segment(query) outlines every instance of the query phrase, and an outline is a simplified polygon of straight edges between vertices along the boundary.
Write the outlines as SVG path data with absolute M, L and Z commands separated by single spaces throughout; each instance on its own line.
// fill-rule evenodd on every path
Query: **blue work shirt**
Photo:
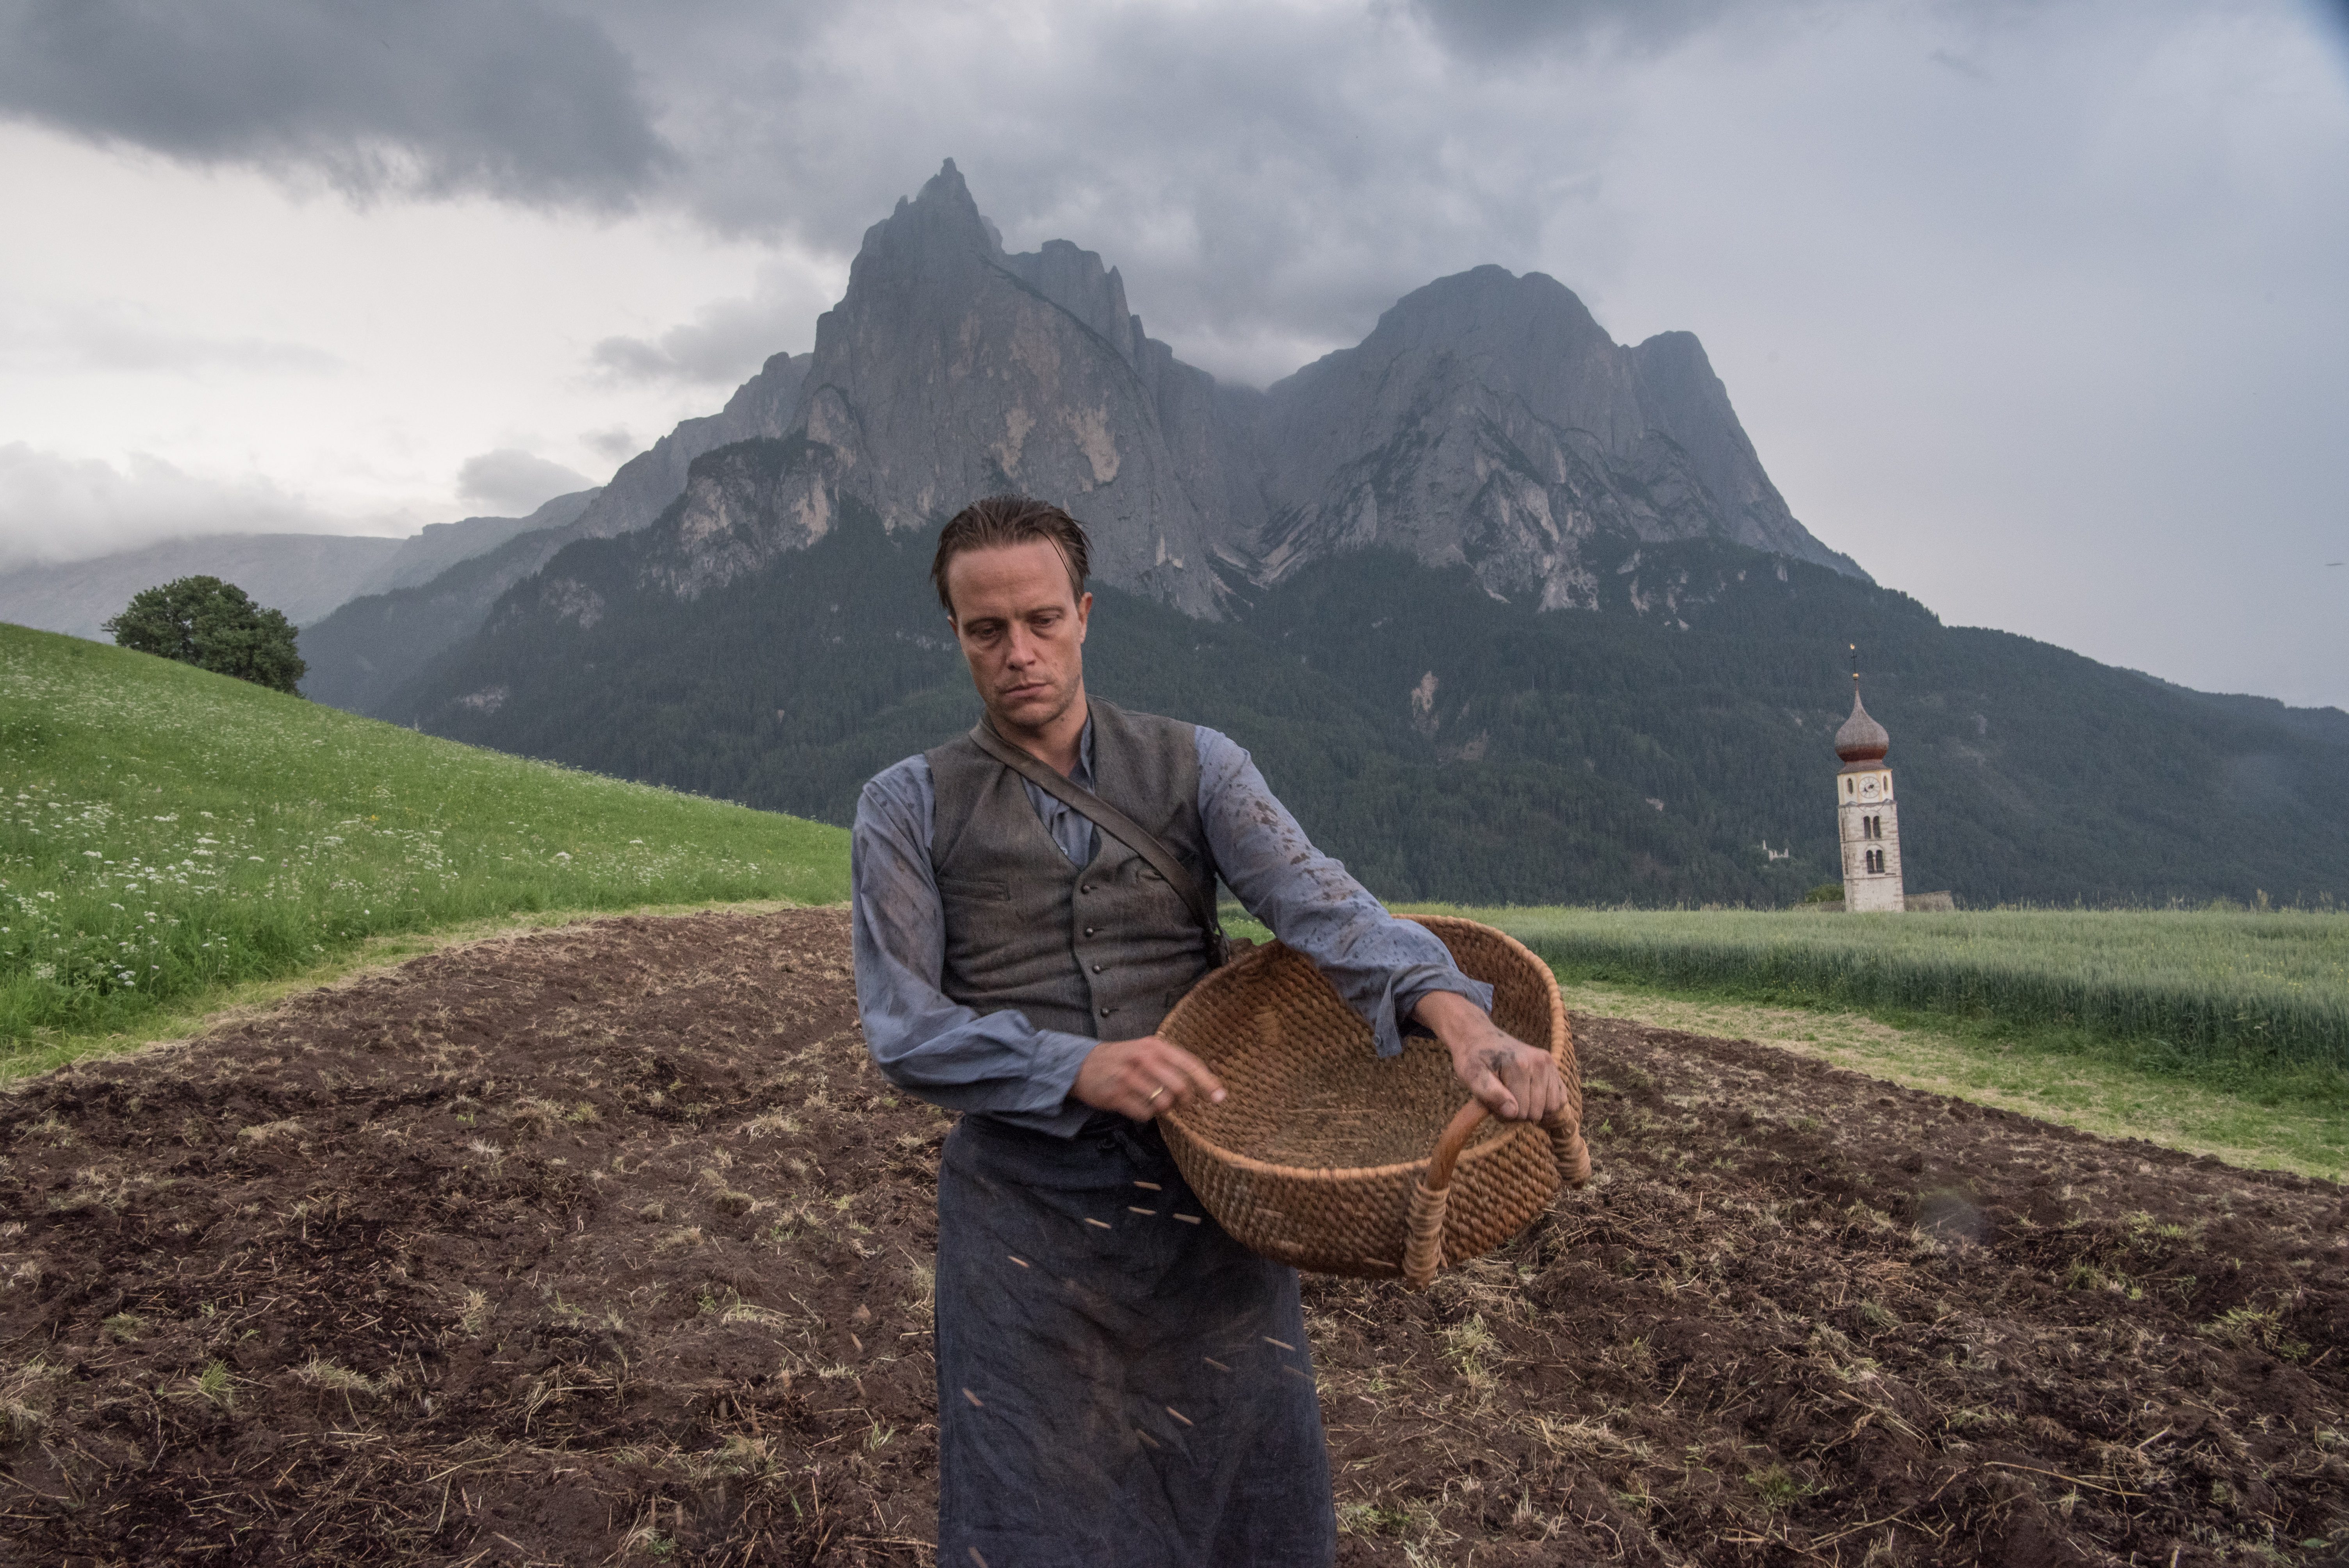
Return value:
M 1081 1064 L 1097 1039 L 1036 1026 L 1017 1009 L 981 1015 L 943 994 L 944 917 L 931 856 L 936 796 L 927 759 L 917 754 L 876 775 L 862 791 L 852 838 L 854 953 L 859 1008 L 868 1049 L 883 1074 L 906 1092 L 950 1109 L 984 1112 L 1039 1130 L 1071 1137 L 1093 1111 L 1069 1095 Z M 1398 1054 L 1412 1010 L 1432 991 L 1454 991 L 1490 1010 L 1492 987 L 1463 975 L 1440 940 L 1423 926 L 1396 919 L 1335 860 L 1318 851 L 1267 785 L 1246 750 L 1213 728 L 1195 727 L 1199 815 L 1220 877 L 1255 917 L 1314 963 L 1371 1028 L 1380 1056 Z M 1033 784 L 1022 781 L 1029 799 L 1058 847 L 1077 865 L 1092 861 L 1098 830 L 1090 820 Z M 1087 722 L 1073 781 L 1092 789 L 1092 730 Z

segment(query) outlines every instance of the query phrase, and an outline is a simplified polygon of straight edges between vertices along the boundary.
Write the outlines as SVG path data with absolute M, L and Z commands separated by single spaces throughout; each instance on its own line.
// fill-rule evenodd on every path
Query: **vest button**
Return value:
M 1084 928 L 1084 935 L 1089 937 L 1095 934 L 1095 927 L 1089 926 Z
M 1102 965 L 1096 963 L 1092 965 L 1092 972 L 1097 974 L 1102 972 Z
M 1089 893 L 1093 891 L 1092 884 L 1088 883 L 1081 884 L 1081 892 L 1085 893 Z
M 1111 1016 L 1114 1009 L 1111 1006 L 1103 1006 L 1099 1010 L 1102 1016 L 1105 1017 Z

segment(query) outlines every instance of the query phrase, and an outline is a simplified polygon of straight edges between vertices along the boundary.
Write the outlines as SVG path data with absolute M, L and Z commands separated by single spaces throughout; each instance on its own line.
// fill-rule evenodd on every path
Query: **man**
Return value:
M 1202 1212 L 1153 1124 L 1159 1112 L 1226 1091 L 1202 1062 L 1154 1031 L 1212 962 L 1205 925 L 1150 860 L 965 736 L 885 770 L 864 788 L 854 832 L 854 949 L 860 1010 L 874 1061 L 905 1091 L 963 1113 L 942 1154 L 935 1301 L 940 1409 L 939 1563 L 1011 1568 L 1321 1568 L 1334 1558 L 1336 1522 L 1295 1270 L 1247 1253 Z M 1340 866 L 1315 851 L 1240 748 L 1219 733 L 1089 699 L 1081 660 L 1091 609 L 1088 539 L 1067 512 L 1025 497 L 999 496 L 969 506 L 943 531 L 931 573 L 996 737 L 1120 809 L 1162 841 L 1202 890 L 1221 880 L 1287 943 L 1312 958 L 1370 1025 L 1381 1055 L 1398 1053 L 1407 1023 L 1433 1031 L 1449 1048 L 1461 1080 L 1499 1117 L 1537 1119 L 1564 1105 L 1564 1088 L 1547 1055 L 1506 1037 L 1489 1018 L 1490 987 L 1464 977 L 1425 929 L 1392 919 Z

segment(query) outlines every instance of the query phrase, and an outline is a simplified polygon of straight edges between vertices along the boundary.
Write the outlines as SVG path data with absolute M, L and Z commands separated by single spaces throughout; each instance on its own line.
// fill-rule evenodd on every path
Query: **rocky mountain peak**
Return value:
M 1514 365 L 1545 371 L 1612 350 L 1614 344 L 1574 292 L 1544 273 L 1515 274 L 1497 265 L 1487 264 L 1436 280 L 1407 294 L 1383 314 L 1371 334 L 1354 352 L 1374 356 L 1439 347 L 1502 360 Z
M 1147 341 L 1140 318 L 1129 311 L 1122 275 L 1114 267 L 1105 267 L 1102 257 L 1067 240 L 1048 240 L 1039 252 L 1003 255 L 999 263 L 1006 270 L 1096 334 L 1131 366 L 1140 365 Z
M 973 258 L 992 262 L 1001 257 L 1000 241 L 993 225 L 981 215 L 965 181 L 950 158 L 912 199 L 900 198 L 891 216 L 867 229 L 851 271 L 852 290 L 861 274 L 949 276 Z
M 1268 521 L 1256 546 L 1259 575 L 1277 579 L 1309 558 L 1375 543 L 1404 548 L 1425 562 L 1469 564 L 1488 591 L 1508 599 L 1530 594 L 1547 608 L 1596 603 L 1592 552 L 1619 553 L 1639 542 L 1711 536 L 1857 572 L 1803 530 L 1769 480 L 1693 336 L 1672 333 L 1632 349 L 1615 343 L 1575 294 L 1552 277 L 1486 265 L 1435 281 L 1398 301 L 1360 346 L 1329 355 L 1268 392 Z
M 1031 253 L 1008 256 L 950 160 L 920 192 L 868 232 L 841 302 L 822 319 L 784 460 L 696 469 L 677 525 L 679 552 L 654 570 L 678 593 L 698 593 L 824 535 L 849 500 L 871 509 L 891 531 L 934 524 L 976 498 L 1009 489 L 1056 499 L 1093 528 L 1101 576 L 1198 614 L 1213 614 L 1217 596 L 1208 521 L 1185 482 L 1192 468 L 1168 449 L 1169 412 L 1160 405 L 1172 356 L 1149 341 L 1126 306 L 1123 279 L 1092 253 L 1056 241 Z
M 934 524 L 978 496 L 1013 488 L 1057 500 L 1092 528 L 1102 577 L 1197 614 L 1215 614 L 1231 584 L 1275 582 L 1310 558 L 1381 544 L 1435 564 L 1468 563 L 1489 593 L 1555 607 L 1597 604 L 1593 562 L 1624 556 L 1641 541 L 1716 537 L 1857 571 L 1802 530 L 1766 478 L 1699 345 L 1684 333 L 1618 346 L 1573 292 L 1550 276 L 1486 265 L 1435 281 L 1396 302 L 1361 345 L 1326 356 L 1260 395 L 1227 392 L 1146 335 L 1115 267 L 1065 239 L 1009 253 L 951 160 L 866 235 L 841 303 L 823 316 L 786 440 L 787 457 L 698 469 L 687 488 L 674 559 L 656 571 L 679 593 L 696 593 L 822 537 L 850 498 L 896 530 Z

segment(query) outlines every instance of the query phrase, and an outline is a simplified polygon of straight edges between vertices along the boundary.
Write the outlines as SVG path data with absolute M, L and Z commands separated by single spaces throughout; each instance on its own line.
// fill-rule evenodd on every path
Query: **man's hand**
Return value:
M 1416 1021 L 1434 1032 L 1450 1051 L 1456 1076 L 1492 1114 L 1505 1119 L 1538 1120 L 1565 1107 L 1565 1084 L 1549 1055 L 1511 1037 L 1498 1027 L 1483 1009 L 1461 994 L 1442 991 L 1427 994 L 1413 1011 Z
M 1074 1098 L 1094 1109 L 1117 1112 L 1136 1120 L 1146 1120 L 1197 1097 L 1219 1103 L 1225 1099 L 1224 1088 L 1201 1060 L 1155 1034 L 1137 1038 L 1098 1045 L 1082 1060 L 1071 1092 Z

